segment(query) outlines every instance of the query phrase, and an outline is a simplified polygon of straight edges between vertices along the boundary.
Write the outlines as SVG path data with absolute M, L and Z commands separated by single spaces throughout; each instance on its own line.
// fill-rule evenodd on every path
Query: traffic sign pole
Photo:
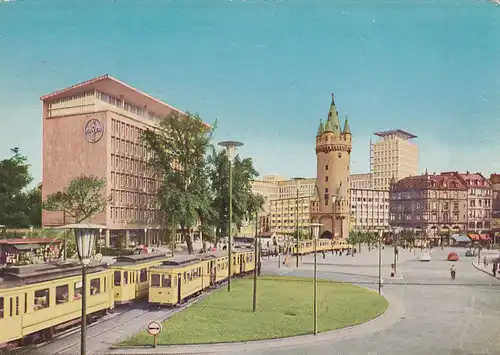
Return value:
M 158 340 L 158 336 L 160 333 L 162 329 L 162 327 L 160 323 L 158 322 L 151 322 L 148 326 L 148 328 L 147 329 L 149 334 L 153 336 L 154 340 L 153 347 L 156 348 L 157 346 Z

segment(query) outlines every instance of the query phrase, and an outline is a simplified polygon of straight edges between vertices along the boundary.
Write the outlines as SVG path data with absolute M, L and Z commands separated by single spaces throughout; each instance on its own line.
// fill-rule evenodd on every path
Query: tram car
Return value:
M 24 343 L 39 339 L 44 340 L 50 340 L 54 333 L 80 321 L 82 290 L 81 264 L 76 262 L 67 262 L 56 264 L 38 264 L 3 268 L 0 272 L 0 345 L 5 345 L 11 343 Z M 105 315 L 108 310 L 114 308 L 112 281 L 113 272 L 103 264 L 93 261 L 87 266 L 88 273 L 87 300 L 87 310 L 89 319 L 98 316 Z
M 176 256 L 164 262 L 159 266 L 150 268 L 149 301 L 151 304 L 172 306 L 181 304 L 187 300 L 198 295 L 207 289 L 218 285 L 227 280 L 229 275 L 228 254 L 225 252 L 220 252 L 209 253 L 196 256 Z M 255 269 L 255 258 L 254 251 L 244 250 L 235 250 L 232 254 L 233 263 L 231 273 L 233 277 L 246 275 Z
M 349 244 L 344 240 L 319 239 L 318 238 L 316 248 L 317 252 L 325 252 L 335 250 L 340 250 L 349 249 L 353 246 Z M 303 240 L 299 242 L 298 255 L 304 255 L 314 253 L 314 240 Z M 294 244 L 293 249 L 293 255 L 297 255 L 297 244 Z
M 116 305 L 126 304 L 142 298 L 147 298 L 149 289 L 149 272 L 150 268 L 158 266 L 170 258 L 164 253 L 151 253 L 123 256 L 117 258 L 115 263 L 110 266 L 113 271 L 114 299 Z

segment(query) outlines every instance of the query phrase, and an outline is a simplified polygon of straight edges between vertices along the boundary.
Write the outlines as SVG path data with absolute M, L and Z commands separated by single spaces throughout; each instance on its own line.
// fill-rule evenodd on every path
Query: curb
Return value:
M 329 343 L 349 339 L 355 337 L 361 337 L 391 326 L 400 320 L 398 300 L 395 295 L 388 297 L 384 294 L 380 295 L 388 302 L 388 306 L 384 312 L 374 318 L 358 324 L 342 328 L 319 333 L 318 335 L 308 334 L 289 337 L 241 342 L 215 343 L 209 344 L 175 345 L 165 345 L 154 348 L 150 346 L 113 346 L 105 355 L 146 354 L 209 354 L 227 352 L 251 352 L 255 350 L 304 346 L 321 343 Z M 375 321 L 388 323 L 374 329 L 370 329 Z M 363 286 L 354 285 L 376 293 L 377 291 Z
M 483 269 L 477 265 L 474 261 L 473 259 L 472 263 L 473 267 L 478 270 L 492 277 L 492 278 L 499 279 L 500 279 L 500 275 L 496 276 L 496 277 L 492 275 L 489 271 Z

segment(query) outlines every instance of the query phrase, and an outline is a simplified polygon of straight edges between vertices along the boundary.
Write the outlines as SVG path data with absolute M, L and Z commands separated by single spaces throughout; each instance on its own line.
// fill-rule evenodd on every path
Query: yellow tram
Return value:
M 1 273 L 0 286 L 0 344 L 23 340 L 38 336 L 46 340 L 50 340 L 56 331 L 79 321 L 81 314 L 82 283 L 81 276 L 81 264 L 69 262 L 57 264 L 39 264 L 4 268 Z M 112 309 L 114 305 L 112 286 L 112 271 L 101 264 L 93 262 L 88 267 L 87 310 L 89 317 L 96 315 L 104 315 L 108 309 Z
M 150 268 L 149 298 L 149 302 L 153 304 L 174 306 L 181 303 L 190 298 L 199 294 L 208 288 L 213 287 L 227 280 L 229 271 L 228 264 L 228 254 L 224 252 L 209 253 L 196 256 L 177 256 L 166 261 L 160 266 Z M 245 275 L 255 269 L 255 258 L 254 251 L 248 250 L 235 250 L 232 256 L 233 262 L 231 273 L 233 277 Z
M 137 299 L 143 298 L 147 298 L 149 285 L 149 269 L 160 265 L 170 258 L 164 253 L 150 253 L 146 254 L 133 255 L 118 257 L 115 264 L 110 266 L 113 271 L 114 297 L 116 304 L 122 304 L 129 303 Z
M 344 240 L 319 239 L 318 239 L 316 247 L 317 252 L 325 252 L 335 250 L 339 250 L 350 249 L 353 247 Z M 307 254 L 314 253 L 314 240 L 303 240 L 299 242 L 298 254 L 303 255 Z M 297 253 L 297 244 L 294 244 L 293 249 L 293 254 L 296 255 Z

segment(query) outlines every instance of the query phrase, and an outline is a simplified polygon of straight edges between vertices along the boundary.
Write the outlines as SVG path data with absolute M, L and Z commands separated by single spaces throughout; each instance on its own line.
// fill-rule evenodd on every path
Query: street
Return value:
M 234 345 L 178 347 L 169 348 L 168 353 L 194 353 L 206 351 L 234 354 L 246 353 L 267 355 L 276 354 L 318 354 L 391 355 L 408 354 L 417 355 L 500 354 L 500 281 L 472 267 L 472 258 L 464 257 L 465 249 L 456 250 L 460 258 L 459 262 L 447 262 L 446 257 L 450 249 L 433 249 L 431 262 L 419 262 L 421 251 L 411 252 L 402 249 L 399 255 L 398 272 L 394 278 L 390 277 L 390 265 L 393 259 L 393 249 L 387 246 L 382 253 L 382 275 L 383 281 L 382 293 L 388 298 L 390 305 L 388 312 L 380 318 L 348 330 L 308 337 L 293 341 L 285 339 Z M 109 350 L 110 346 L 145 328 L 150 321 L 167 319 L 173 312 L 169 309 L 149 311 L 146 306 L 139 307 L 103 321 L 88 330 L 88 352 L 93 355 L 108 353 L 132 354 L 138 352 L 121 350 Z M 376 249 L 369 252 L 365 246 L 361 253 L 354 257 L 326 255 L 324 259 L 318 254 L 318 278 L 350 282 L 378 290 L 378 253 Z M 313 256 L 303 256 L 299 269 L 295 270 L 295 258 L 291 258 L 287 267 L 278 263 L 276 258 L 263 259 L 263 274 L 277 274 L 293 276 L 312 276 Z M 75 354 L 79 348 L 79 331 L 29 353 L 34 355 L 49 354 Z M 458 278 L 451 282 L 449 269 L 452 263 L 456 265 Z

